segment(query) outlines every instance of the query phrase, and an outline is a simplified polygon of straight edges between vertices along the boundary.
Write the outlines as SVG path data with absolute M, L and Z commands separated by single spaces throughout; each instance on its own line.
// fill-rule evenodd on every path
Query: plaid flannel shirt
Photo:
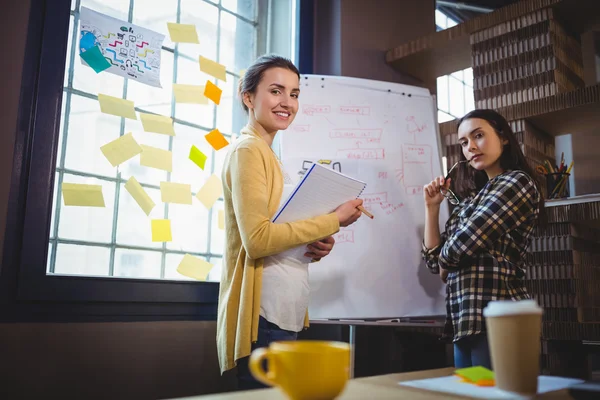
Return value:
M 423 243 L 422 254 L 427 266 L 433 274 L 439 274 L 440 267 L 449 271 L 446 289 L 446 302 L 447 320 L 445 336 L 453 336 L 453 341 L 486 331 L 482 310 L 489 301 L 505 299 L 517 300 L 530 298 L 524 283 L 525 254 L 539 213 L 540 195 L 531 177 L 519 170 L 512 170 L 492 178 L 476 196 L 467 198 L 455 207 L 445 226 L 445 231 L 441 233 L 441 244 L 428 250 Z

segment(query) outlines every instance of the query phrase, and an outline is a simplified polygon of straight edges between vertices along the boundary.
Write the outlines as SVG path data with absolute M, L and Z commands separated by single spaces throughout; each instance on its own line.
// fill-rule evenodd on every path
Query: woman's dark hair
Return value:
M 260 57 L 249 67 L 239 81 L 238 88 L 238 95 L 244 110 L 248 113 L 248 108 L 243 101 L 243 97 L 244 93 L 254 93 L 263 76 L 265 71 L 272 68 L 282 68 L 287 69 L 295 73 L 300 78 L 299 72 L 297 68 L 289 59 L 273 54 L 268 54 Z
M 490 109 L 478 109 L 470 112 L 461 118 L 458 123 L 457 128 L 466 120 L 475 118 L 487 121 L 494 130 L 501 140 L 505 140 L 509 143 L 504 144 L 502 153 L 499 160 L 500 166 L 504 171 L 509 170 L 521 170 L 531 177 L 534 181 L 540 195 L 539 214 L 539 222 L 545 221 L 544 202 L 544 198 L 539 179 L 535 171 L 529 164 L 523 153 L 521 148 L 508 122 L 502 115 L 495 111 Z M 488 181 L 488 177 L 485 171 L 480 171 L 473 168 L 466 163 L 462 163 L 457 166 L 456 177 L 452 183 L 454 192 L 462 199 L 480 191 Z M 460 155 L 460 160 L 467 160 L 461 150 Z

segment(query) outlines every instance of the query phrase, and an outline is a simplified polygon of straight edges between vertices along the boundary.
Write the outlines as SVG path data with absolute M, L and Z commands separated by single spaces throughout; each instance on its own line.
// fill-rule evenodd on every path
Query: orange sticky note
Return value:
M 224 147 L 228 145 L 229 143 L 226 139 L 220 132 L 218 129 L 215 129 L 209 133 L 205 136 L 206 139 L 209 143 L 215 150 L 219 150 Z
M 211 100 L 217 105 L 219 105 L 221 97 L 222 91 L 221 89 L 210 81 L 207 81 L 204 92 L 204 96 Z

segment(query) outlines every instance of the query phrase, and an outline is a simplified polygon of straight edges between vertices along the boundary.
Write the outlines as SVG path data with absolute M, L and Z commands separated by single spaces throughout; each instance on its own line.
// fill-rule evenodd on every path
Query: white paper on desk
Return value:
M 468 396 L 475 398 L 490 399 L 527 399 L 533 397 L 515 395 L 514 393 L 509 393 L 501 390 L 495 387 L 485 387 L 461 382 L 461 379 L 455 376 L 448 376 L 444 377 L 400 382 L 398 384 L 422 389 Z M 538 377 L 538 394 L 564 389 L 572 385 L 583 382 L 582 380 L 569 378 L 542 375 Z
M 314 163 L 309 170 L 299 182 L 271 220 L 275 223 L 285 223 L 297 221 L 331 213 L 338 207 L 346 202 L 358 198 L 366 187 L 365 183 L 326 167 Z M 287 257 L 295 258 L 306 264 L 311 260 L 304 256 L 307 250 L 305 245 L 285 251 Z

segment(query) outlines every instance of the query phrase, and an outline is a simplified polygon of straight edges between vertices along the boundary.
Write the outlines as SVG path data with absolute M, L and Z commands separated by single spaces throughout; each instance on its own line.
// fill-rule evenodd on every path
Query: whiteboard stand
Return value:
M 406 322 L 407 318 L 398 318 L 398 322 L 391 322 L 391 320 L 374 321 L 358 320 L 318 319 L 310 320 L 310 324 L 341 325 L 348 325 L 349 329 L 350 359 L 349 378 L 354 379 L 355 361 L 356 327 L 361 326 L 397 327 L 422 327 L 433 328 L 444 327 L 445 323 L 443 319 L 446 316 L 433 316 L 428 320 L 416 319 L 412 322 Z

